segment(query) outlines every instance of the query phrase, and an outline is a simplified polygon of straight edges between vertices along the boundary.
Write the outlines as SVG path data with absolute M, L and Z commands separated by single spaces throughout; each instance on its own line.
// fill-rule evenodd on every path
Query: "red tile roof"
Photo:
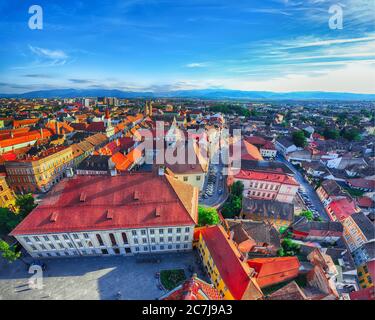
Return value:
M 41 131 L 35 130 L 27 133 L 26 135 L 7 139 L 0 141 L 0 147 L 3 148 L 11 146 L 15 146 L 24 143 L 26 143 L 41 139 L 42 139 L 42 136 L 40 132 Z M 46 129 L 43 129 L 43 138 L 47 138 L 51 136 L 52 135 L 50 131 Z
M 370 198 L 366 196 L 362 196 L 364 197 L 360 197 L 357 199 L 357 203 L 359 207 L 368 208 L 372 208 L 374 205 L 374 201 Z
M 221 226 L 211 226 L 201 230 L 201 234 L 205 243 L 218 270 L 220 275 L 229 291 L 236 300 L 249 299 L 257 299 L 261 297 L 262 293 L 250 276 L 252 270 L 243 262 L 239 259 L 240 255 L 233 243 L 229 243 L 228 236 Z
M 102 122 L 93 122 L 88 125 L 86 129 L 86 131 L 93 132 L 104 132 L 106 129 L 104 122 L 100 121 Z
M 375 288 L 374 286 L 364 289 L 360 289 L 362 290 L 351 292 L 349 295 L 351 300 L 375 300 Z
M 222 300 L 222 299 L 218 291 L 211 285 L 198 278 L 193 276 L 191 279 L 185 281 L 184 283 L 173 290 L 165 297 L 164 296 L 163 300 Z
M 300 264 L 297 257 L 277 257 L 275 258 L 260 258 L 252 259 L 247 261 L 248 265 L 252 268 L 257 272 L 256 278 L 258 283 L 261 288 L 272 285 L 292 279 L 298 276 Z
M 350 200 L 347 198 L 337 200 L 333 201 L 329 204 L 329 206 L 338 220 L 342 221 L 345 219 L 358 211 L 356 208 L 355 202 Z
M 282 173 L 273 173 L 254 171 L 241 169 L 239 173 L 235 175 L 235 178 L 240 179 L 266 181 L 276 182 L 279 183 L 293 185 L 299 185 L 296 180 L 292 177 Z
M 347 182 L 352 186 L 356 188 L 360 188 L 374 190 L 375 188 L 375 180 L 373 179 L 366 179 L 358 178 L 356 179 L 348 179 Z
M 197 218 L 198 189 L 167 176 L 159 176 L 153 173 L 135 173 L 118 176 L 77 176 L 62 181 L 52 189 L 43 201 L 12 231 L 11 235 L 55 233 L 94 230 L 102 230 L 167 226 L 190 225 L 196 224 Z M 108 219 L 106 213 L 109 209 L 113 214 L 113 219 Z M 57 215 L 56 221 L 52 222 L 50 218 L 53 213 Z M 138 194 L 138 200 L 133 199 L 135 190 Z M 80 201 L 82 195 L 85 195 L 85 201 Z M 160 215 L 155 214 L 156 208 Z

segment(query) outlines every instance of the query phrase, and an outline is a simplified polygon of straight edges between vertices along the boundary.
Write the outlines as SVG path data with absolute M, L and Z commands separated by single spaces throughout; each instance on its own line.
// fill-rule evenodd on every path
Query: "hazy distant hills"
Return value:
M 281 93 L 262 91 L 247 91 L 223 89 L 182 90 L 177 91 L 157 92 L 142 92 L 100 89 L 56 89 L 50 90 L 33 91 L 20 94 L 0 94 L 0 97 L 9 98 L 64 98 L 87 97 L 107 97 L 130 98 L 188 98 L 211 99 L 211 100 L 222 99 L 253 100 L 332 100 L 355 101 L 364 100 L 371 101 L 375 101 L 375 94 L 362 94 L 348 93 L 326 92 L 311 91 L 307 92 L 293 92 Z

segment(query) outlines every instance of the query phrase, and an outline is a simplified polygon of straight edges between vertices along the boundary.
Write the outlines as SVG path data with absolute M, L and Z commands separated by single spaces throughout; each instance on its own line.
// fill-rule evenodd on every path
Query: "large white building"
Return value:
M 179 181 L 168 175 L 159 175 L 155 173 L 133 173 L 120 176 L 111 177 L 79 176 L 64 180 L 54 188 L 38 207 L 31 212 L 11 233 L 33 257 L 79 256 L 100 255 L 132 255 L 137 254 L 191 250 L 194 230 L 197 221 L 198 189 Z

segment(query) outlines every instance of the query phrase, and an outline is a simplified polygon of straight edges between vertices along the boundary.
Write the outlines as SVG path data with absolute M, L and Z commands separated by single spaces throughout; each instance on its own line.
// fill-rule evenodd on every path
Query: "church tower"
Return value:
M 109 109 L 107 108 L 105 112 L 104 124 L 106 128 L 111 127 L 111 121 Z

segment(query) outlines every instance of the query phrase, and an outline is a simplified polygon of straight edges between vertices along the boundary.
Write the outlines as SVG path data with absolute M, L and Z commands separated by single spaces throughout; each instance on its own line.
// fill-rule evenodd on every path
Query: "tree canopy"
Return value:
M 199 226 L 210 225 L 214 225 L 218 224 L 220 220 L 216 209 L 214 208 L 209 207 L 205 207 L 199 206 L 198 209 L 198 222 Z
M 0 232 L 4 234 L 8 234 L 10 232 L 30 213 L 36 206 L 34 199 L 30 193 L 25 195 L 17 196 L 16 199 L 16 205 L 18 209 L 18 213 L 13 212 L 7 208 L 0 208 Z
M 301 129 L 301 131 L 297 131 L 293 133 L 292 137 L 293 139 L 293 143 L 298 147 L 305 147 L 307 145 L 307 141 L 304 133 Z
M 18 259 L 21 255 L 21 253 L 20 252 L 16 252 L 8 243 L 2 240 L 0 240 L 0 250 L 2 257 L 11 263 Z

